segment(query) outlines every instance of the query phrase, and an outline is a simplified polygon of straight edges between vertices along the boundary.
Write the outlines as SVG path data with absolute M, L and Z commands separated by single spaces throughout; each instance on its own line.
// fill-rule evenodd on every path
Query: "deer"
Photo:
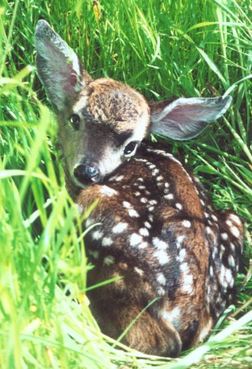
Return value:
M 94 210 L 83 223 L 83 227 L 89 230 L 85 237 L 85 245 L 88 258 L 94 267 L 88 274 L 89 286 L 108 280 L 114 281 L 99 288 L 91 289 L 88 294 L 91 310 L 102 332 L 115 339 L 121 337 L 126 345 L 145 354 L 176 357 L 184 350 L 200 343 L 207 338 L 221 314 L 233 300 L 235 295 L 234 282 L 239 269 L 243 245 L 243 222 L 232 210 L 222 211 L 214 210 L 208 195 L 197 178 L 190 174 L 181 163 L 167 149 L 167 142 L 153 143 L 149 138 L 151 134 L 178 141 L 188 140 L 196 137 L 210 124 L 222 116 L 231 104 L 232 96 L 179 98 L 150 104 L 139 92 L 125 84 L 109 78 L 93 79 L 83 67 L 76 53 L 51 27 L 45 20 L 38 20 L 35 32 L 36 57 L 37 71 L 48 98 L 54 109 L 58 123 L 58 138 L 62 153 L 67 188 L 82 215 L 95 202 Z

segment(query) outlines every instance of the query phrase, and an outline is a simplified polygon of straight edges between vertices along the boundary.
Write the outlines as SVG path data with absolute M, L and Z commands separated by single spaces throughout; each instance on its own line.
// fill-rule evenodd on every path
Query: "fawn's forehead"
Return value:
M 80 94 L 78 100 L 74 106 L 73 111 L 83 115 L 86 121 L 95 123 L 105 125 L 119 133 L 131 130 L 133 131 L 139 122 L 144 126 L 148 127 L 150 120 L 149 107 L 143 96 L 133 89 L 122 83 L 109 79 L 102 78 L 91 82 Z

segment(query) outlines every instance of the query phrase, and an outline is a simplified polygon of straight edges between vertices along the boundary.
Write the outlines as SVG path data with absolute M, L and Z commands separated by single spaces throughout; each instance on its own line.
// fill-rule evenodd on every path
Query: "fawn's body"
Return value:
M 239 218 L 228 213 L 218 214 L 214 213 L 202 190 L 176 159 L 167 153 L 147 145 L 142 147 L 135 157 L 102 185 L 95 184 L 80 192 L 77 202 L 85 208 L 99 198 L 99 204 L 87 221 L 87 225 L 98 223 L 88 234 L 86 242 L 88 254 L 96 267 L 89 275 L 91 285 L 112 278 L 118 277 L 117 281 L 90 293 L 91 306 L 102 329 L 107 334 L 117 338 L 140 313 L 140 316 L 131 328 L 125 342 L 141 351 L 159 355 L 178 354 L 182 344 L 184 348 L 204 339 L 209 333 L 216 320 L 233 298 L 234 279 L 238 268 L 237 260 L 240 254 L 240 246 L 241 224 Z M 150 302 L 148 310 L 142 312 Z
M 92 80 L 86 72 L 82 73 L 76 54 L 51 29 L 46 22 L 40 20 L 36 32 L 38 59 L 38 71 L 57 113 L 59 122 L 59 135 L 65 160 L 66 175 L 70 187 L 75 189 L 75 199 L 82 211 L 98 200 L 97 205 L 86 223 L 87 227 L 96 224 L 87 234 L 86 242 L 87 252 L 95 267 L 88 275 L 90 285 L 114 278 L 114 282 L 90 292 L 91 307 L 102 330 L 110 336 L 117 338 L 126 330 L 123 340 L 130 346 L 147 353 L 162 355 L 178 355 L 182 347 L 189 347 L 205 338 L 221 313 L 232 300 L 234 281 L 239 265 L 243 233 L 241 221 L 235 214 L 214 212 L 200 185 L 171 154 L 147 142 L 141 143 L 149 132 L 160 133 L 175 139 L 184 139 L 196 136 L 209 121 L 216 119 L 225 112 L 231 101 L 229 97 L 209 99 L 198 98 L 190 99 L 179 99 L 173 102 L 149 107 L 144 98 L 134 90 L 118 82 L 107 79 Z

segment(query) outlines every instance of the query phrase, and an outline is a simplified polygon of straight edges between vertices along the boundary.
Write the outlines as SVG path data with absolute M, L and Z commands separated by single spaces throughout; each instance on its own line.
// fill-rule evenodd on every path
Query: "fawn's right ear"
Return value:
M 73 103 L 79 91 L 84 87 L 85 81 L 82 80 L 82 72 L 78 57 L 75 53 L 59 35 L 55 33 L 45 20 L 39 20 L 36 27 L 35 34 L 35 42 L 37 53 L 37 68 L 40 79 L 44 86 L 50 101 L 58 112 L 63 111 Z

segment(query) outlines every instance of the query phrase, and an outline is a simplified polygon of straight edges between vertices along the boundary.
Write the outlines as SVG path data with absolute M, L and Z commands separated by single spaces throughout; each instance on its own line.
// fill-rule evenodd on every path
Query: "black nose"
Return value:
M 100 172 L 98 168 L 95 164 L 79 164 L 74 170 L 74 175 L 79 182 L 84 183 L 90 181 L 94 182 L 98 182 L 100 178 Z

